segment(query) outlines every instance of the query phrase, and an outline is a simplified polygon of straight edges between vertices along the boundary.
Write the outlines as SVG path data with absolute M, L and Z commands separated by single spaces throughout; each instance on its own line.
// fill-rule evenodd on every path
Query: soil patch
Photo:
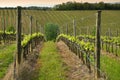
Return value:
M 64 42 L 61 41 L 56 44 L 58 49 L 63 61 L 65 67 L 66 66 L 69 68 L 66 70 L 66 74 L 67 80 L 94 80 L 94 74 L 93 73 L 89 73 L 89 71 L 86 65 L 84 65 L 80 59 L 72 52 L 71 52 L 67 46 Z

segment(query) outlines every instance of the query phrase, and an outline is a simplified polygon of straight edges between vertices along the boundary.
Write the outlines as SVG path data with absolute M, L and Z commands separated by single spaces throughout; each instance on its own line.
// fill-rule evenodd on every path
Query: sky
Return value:
M 0 0 L 0 7 L 10 7 L 23 6 L 23 7 L 26 6 L 46 6 L 51 7 L 55 5 L 55 4 L 59 4 L 65 2 L 71 1 L 82 2 L 80 1 L 85 2 L 87 2 L 94 3 L 102 1 L 108 3 L 120 2 L 120 0 Z

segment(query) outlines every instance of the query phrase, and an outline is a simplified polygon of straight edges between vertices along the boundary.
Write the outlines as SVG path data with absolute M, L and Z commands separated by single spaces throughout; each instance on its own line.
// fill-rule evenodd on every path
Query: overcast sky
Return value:
M 108 3 L 108 2 L 112 3 L 110 2 L 120 2 L 120 0 L 0 0 L 0 7 L 10 7 L 23 6 L 52 6 L 56 4 L 59 4 L 65 2 L 71 1 L 82 2 L 80 1 L 84 2 L 88 2 L 93 3 L 103 1 Z

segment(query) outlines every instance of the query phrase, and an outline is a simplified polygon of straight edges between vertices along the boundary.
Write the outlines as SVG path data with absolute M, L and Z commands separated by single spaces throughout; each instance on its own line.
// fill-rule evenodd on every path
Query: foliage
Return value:
M 6 31 L 8 32 L 12 32 L 15 33 L 15 29 L 14 26 L 9 26 L 11 27 L 7 27 Z
M 55 10 L 120 10 L 120 3 L 113 4 L 101 2 L 97 3 L 91 3 L 85 2 L 85 3 L 71 2 L 67 2 L 65 3 L 59 4 L 55 6 L 54 7 Z
M 32 6 L 28 7 L 23 7 L 23 9 L 36 10 L 51 10 L 51 7 L 41 7 L 35 6 Z
M 47 40 L 51 40 L 55 41 L 56 37 L 57 37 L 59 32 L 59 28 L 58 25 L 52 24 L 53 23 L 48 23 L 47 25 L 46 23 L 45 30 L 45 35 Z
M 90 51 L 94 52 L 94 45 L 89 42 L 84 42 L 86 41 L 82 40 L 81 41 L 73 36 L 66 35 L 62 34 L 61 34 L 57 37 L 57 41 L 58 40 L 62 38 L 64 38 L 70 41 L 79 45 L 81 49 L 85 50 L 86 51 Z
M 113 37 L 109 38 L 108 36 L 101 36 L 101 40 L 106 43 L 106 42 L 109 43 L 114 43 L 115 45 L 115 43 L 119 45 L 120 45 L 120 37 Z M 91 40 L 95 40 L 95 36 L 91 35 L 80 35 L 76 37 L 79 38 L 88 39 Z
M 17 33 L 9 32 L 5 31 L 5 34 L 8 35 L 13 35 Z M 0 34 L 4 34 L 4 32 L 2 31 L 0 31 Z
M 37 38 L 43 37 L 44 39 L 44 35 L 40 33 L 35 33 L 31 35 L 25 35 L 25 36 L 22 42 L 21 41 L 22 47 L 25 47 L 32 39 Z

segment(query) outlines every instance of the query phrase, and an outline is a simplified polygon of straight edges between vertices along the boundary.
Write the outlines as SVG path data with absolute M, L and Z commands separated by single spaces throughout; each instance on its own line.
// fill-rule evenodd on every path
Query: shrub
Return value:
M 56 37 L 57 37 L 59 32 L 59 28 L 58 25 L 51 23 L 49 23 L 45 25 L 45 35 L 47 40 L 51 40 L 55 41 Z
M 12 32 L 15 33 L 15 29 L 14 26 L 11 26 L 7 27 L 6 31 L 8 32 Z

